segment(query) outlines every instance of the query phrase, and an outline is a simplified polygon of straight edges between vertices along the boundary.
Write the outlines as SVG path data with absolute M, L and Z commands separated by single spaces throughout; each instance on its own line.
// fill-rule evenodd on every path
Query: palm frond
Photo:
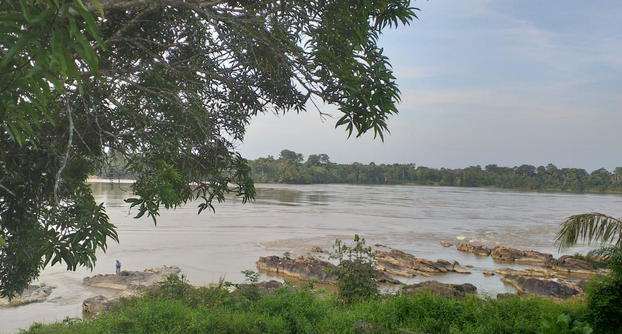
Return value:
M 557 235 L 555 244 L 560 250 L 575 245 L 581 241 L 591 244 L 598 241 L 601 245 L 612 245 L 619 248 L 622 247 L 622 220 L 597 212 L 583 214 L 573 215 L 568 218 L 561 224 L 561 228 Z
M 622 250 L 620 247 L 612 246 L 604 246 L 606 247 L 597 248 L 599 249 L 590 250 L 587 255 L 591 257 L 597 258 L 610 259 L 612 258 L 617 260 L 622 259 Z

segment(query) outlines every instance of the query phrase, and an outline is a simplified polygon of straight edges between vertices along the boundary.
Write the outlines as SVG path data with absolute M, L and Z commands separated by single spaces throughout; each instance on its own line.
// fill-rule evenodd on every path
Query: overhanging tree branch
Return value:
M 382 28 L 411 21 L 415 16 L 408 0 L 366 1 L 362 2 L 290 0 L 286 1 L 99 0 L 106 18 L 96 19 L 97 2 L 71 0 L 0 1 L 0 13 L 15 19 L 0 21 L 0 73 L 12 73 L 0 86 L 0 145 L 5 156 L 0 189 L 0 239 L 5 241 L 0 247 L 0 295 L 11 295 L 22 290 L 40 273 L 42 263 L 65 261 L 69 270 L 94 264 L 96 249 L 105 249 L 106 241 L 118 238 L 101 205 L 97 206 L 86 179 L 97 171 L 124 170 L 136 179 L 129 204 L 138 210 L 138 215 L 157 216 L 160 208 L 173 208 L 201 197 L 198 210 L 215 210 L 212 201 L 222 201 L 232 192 L 245 202 L 254 198 L 254 188 L 249 166 L 236 150 L 253 115 L 269 112 L 303 111 L 316 99 L 336 105 L 342 114 L 337 123 L 358 136 L 371 130 L 382 138 L 389 116 L 396 114 L 400 94 L 389 64 L 377 42 Z M 115 166 L 107 158 L 109 153 L 114 156 Z

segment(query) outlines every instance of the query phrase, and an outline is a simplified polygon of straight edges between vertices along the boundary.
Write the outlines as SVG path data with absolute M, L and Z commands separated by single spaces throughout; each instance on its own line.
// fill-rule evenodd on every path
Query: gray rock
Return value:
M 286 257 L 270 256 L 266 257 L 260 257 L 256 264 L 258 269 L 267 272 L 285 276 L 302 280 L 308 280 L 313 279 L 323 282 L 335 281 L 333 275 L 328 272 L 328 269 L 336 267 L 332 263 L 320 260 L 313 257 L 299 257 L 295 259 L 291 259 Z
M 118 300 L 110 300 L 106 297 L 102 295 L 97 295 L 97 296 L 89 298 L 83 301 L 82 308 L 82 312 L 84 317 L 90 317 L 98 314 L 109 309 L 112 304 Z
M 328 271 L 336 266 L 331 263 L 312 257 L 306 257 L 300 256 L 295 259 L 283 258 L 276 256 L 269 256 L 267 257 L 260 257 L 256 263 L 258 270 L 283 276 L 301 280 L 307 280 L 314 279 L 321 282 L 330 283 L 335 282 L 336 278 Z M 402 284 L 401 282 L 387 275 L 393 272 L 383 270 L 384 268 L 377 266 L 378 278 L 378 283 L 397 284 Z
M 317 246 L 313 246 L 311 251 L 317 253 L 328 253 L 321 248 L 322 247 Z
M 396 265 L 387 261 L 378 261 L 376 264 L 376 268 L 381 271 L 389 274 L 398 276 L 407 277 L 413 277 L 418 275 L 425 276 L 429 276 L 429 274 L 414 270 L 413 269 Z
M 497 274 L 508 276 L 534 277 L 541 278 L 552 278 L 557 277 L 555 272 L 547 269 L 541 268 L 527 268 L 522 270 L 518 270 L 509 268 L 501 268 L 494 271 Z
M 450 272 L 468 273 L 468 270 L 462 267 L 456 262 L 451 262 L 441 259 L 440 259 L 435 262 L 422 258 L 418 258 L 413 255 L 394 249 L 393 248 L 390 252 L 376 251 L 375 256 L 377 263 L 377 267 L 391 274 L 407 277 L 412 277 L 416 275 L 427 276 L 434 274 Z
M 443 247 L 449 247 L 453 246 L 453 244 L 447 241 L 443 240 L 440 241 L 440 242 Z
M 402 291 L 403 293 L 408 294 L 413 294 L 418 292 L 427 291 L 435 295 L 439 295 L 448 298 L 465 299 L 467 294 L 472 293 L 477 293 L 477 288 L 473 285 L 468 283 L 460 284 L 449 284 L 441 283 L 437 281 L 427 281 L 419 283 L 405 286 Z
M 511 261 L 522 263 L 527 263 L 536 264 L 544 266 L 553 262 L 554 258 L 551 254 L 538 252 L 539 251 L 527 250 L 528 251 L 517 249 L 504 247 L 500 246 L 496 246 L 490 253 L 491 257 L 498 260 Z
M 379 283 L 392 284 L 399 285 L 404 284 L 401 282 L 391 277 L 391 276 L 377 268 L 376 269 L 378 272 L 378 281 Z
M 488 256 L 491 254 L 491 250 L 485 246 L 481 245 L 477 245 L 477 246 L 469 244 L 470 243 L 461 243 L 456 246 L 456 248 L 461 251 L 466 252 L 467 252 L 482 256 Z
M 452 271 L 454 272 L 464 274 L 470 274 L 470 272 L 468 269 L 464 268 L 456 261 L 453 262 Z
M 11 307 L 23 305 L 31 303 L 42 302 L 46 300 L 51 293 L 54 287 L 43 285 L 44 286 L 36 285 L 29 285 L 28 288 L 23 291 L 21 295 L 16 296 L 10 300 L 7 298 L 0 298 L 0 307 Z
M 275 291 L 279 289 L 284 285 L 280 282 L 275 280 L 271 280 L 269 281 L 265 281 L 259 282 L 259 288 L 260 292 L 265 293 L 269 293 Z
M 565 299 L 582 294 L 583 291 L 576 285 L 558 280 L 544 279 L 530 277 L 508 276 L 504 276 L 501 280 L 506 283 L 511 285 L 521 292 L 529 294 L 539 295 Z
M 558 273 L 567 275 L 572 276 L 580 276 L 589 277 L 593 276 L 597 274 L 605 274 L 608 270 L 607 268 L 594 266 L 593 264 L 587 261 L 576 259 L 569 255 L 564 255 L 559 258 L 551 262 L 550 268 Z

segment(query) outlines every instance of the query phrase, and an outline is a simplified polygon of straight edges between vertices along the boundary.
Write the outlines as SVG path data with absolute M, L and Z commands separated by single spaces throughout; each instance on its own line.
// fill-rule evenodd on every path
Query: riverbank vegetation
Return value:
M 145 289 L 142 296 L 119 300 L 111 309 L 89 320 L 67 319 L 63 322 L 49 325 L 36 324 L 22 334 L 105 333 L 577 333 L 590 334 L 594 324 L 600 333 L 620 333 L 619 319 L 608 317 L 614 314 L 620 294 L 602 290 L 601 278 L 589 283 L 586 298 L 558 300 L 548 298 L 511 295 L 496 299 L 484 298 L 471 294 L 463 298 L 434 295 L 425 289 L 411 294 L 405 289 L 393 294 L 379 294 L 377 275 L 368 271 L 375 266 L 370 247 L 365 247 L 365 240 L 356 236 L 350 245 L 337 239 L 332 256 L 339 260 L 336 293 L 330 293 L 323 289 L 314 289 L 314 282 L 301 282 L 298 287 L 286 282 L 282 287 L 270 289 L 258 283 L 258 275 L 250 271 L 245 272 L 248 282 L 244 284 L 221 283 L 210 287 L 192 287 L 184 278 L 172 275 L 158 285 Z M 614 273 L 608 278 L 617 277 L 619 267 L 612 267 Z M 600 305 L 594 308 L 595 298 Z
M 22 334 L 101 333 L 544 333 L 563 333 L 559 331 L 546 331 L 544 319 L 557 319 L 562 315 L 570 316 L 571 326 L 575 319 L 581 320 L 585 312 L 584 303 L 579 300 L 560 302 L 537 297 L 525 298 L 514 297 L 502 300 L 483 299 L 473 295 L 463 300 L 448 299 L 425 293 L 410 295 L 400 294 L 359 300 L 347 305 L 340 298 L 323 290 L 313 291 L 308 285 L 297 288 L 287 286 L 270 293 L 256 293 L 252 287 L 231 293 L 222 286 L 193 288 L 181 279 L 171 279 L 158 287 L 148 291 L 142 298 L 123 299 L 114 307 L 91 320 L 68 319 L 60 323 L 48 325 L 36 324 Z
M 260 183 L 322 184 L 331 183 L 374 184 L 405 184 L 466 187 L 487 187 L 526 190 L 583 192 L 622 192 L 622 167 L 617 167 L 612 173 L 603 168 L 595 170 L 590 173 L 583 169 L 575 168 L 559 168 L 551 163 L 546 166 L 523 165 L 512 167 L 502 167 L 492 164 L 484 166 L 473 166 L 461 169 L 430 168 L 413 164 L 363 164 L 359 163 L 339 164 L 331 162 L 327 154 L 311 154 L 305 161 L 303 155 L 289 150 L 282 150 L 278 158 L 270 156 L 249 161 L 254 181 Z

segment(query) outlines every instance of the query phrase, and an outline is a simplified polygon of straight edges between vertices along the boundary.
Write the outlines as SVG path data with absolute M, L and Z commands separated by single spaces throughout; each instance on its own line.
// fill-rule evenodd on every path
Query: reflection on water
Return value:
M 307 191 L 295 189 L 269 188 L 258 188 L 256 203 L 279 205 L 299 206 L 304 205 L 326 205 L 331 199 L 329 195 L 322 191 Z
M 134 214 L 123 200 L 131 195 L 129 184 L 96 183 L 92 185 L 97 200 L 104 203 L 111 220 L 118 228 L 120 244 L 110 244 L 107 253 L 98 254 L 98 263 L 93 271 L 66 272 L 63 267 L 48 268 L 41 275 L 40 282 L 57 286 L 47 302 L 10 309 L 0 309 L 1 332 L 13 332 L 35 321 L 49 322 L 80 314 L 81 301 L 103 292 L 81 285 L 82 277 L 113 272 L 115 259 L 122 261 L 124 270 L 138 270 L 165 265 L 178 265 L 191 283 L 198 285 L 216 282 L 221 278 L 235 282 L 245 280 L 240 270 L 253 269 L 259 256 L 278 255 L 288 252 L 294 256 L 308 254 L 314 245 L 329 251 L 336 238 L 350 240 L 355 233 L 364 237 L 369 245 L 379 244 L 402 250 L 433 261 L 441 258 L 474 266 L 470 275 L 451 274 L 427 278 L 415 277 L 407 282 L 431 279 L 454 283 L 472 282 L 484 293 L 492 296 L 501 291 L 512 291 L 496 277 L 486 277 L 481 272 L 508 265 L 441 246 L 439 240 L 444 239 L 457 243 L 459 239 L 489 246 L 500 245 L 548 252 L 558 256 L 552 244 L 560 222 L 566 217 L 575 213 L 599 211 L 619 216 L 622 196 L 585 194 L 536 193 L 480 189 L 395 186 L 315 185 L 258 185 L 256 202 L 242 205 L 240 199 L 232 195 L 226 203 L 216 205 L 216 213 L 206 212 L 198 216 L 196 205 L 190 204 L 176 210 L 162 212 L 155 227 L 151 218 L 133 219 Z

